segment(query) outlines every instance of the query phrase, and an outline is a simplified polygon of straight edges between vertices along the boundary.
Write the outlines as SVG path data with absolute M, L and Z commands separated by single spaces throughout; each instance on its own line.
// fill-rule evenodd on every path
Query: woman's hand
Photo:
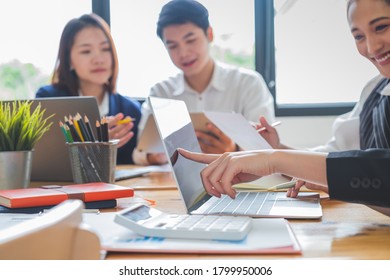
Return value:
M 108 117 L 107 119 L 108 121 L 109 135 L 109 139 L 119 139 L 118 148 L 122 147 L 124 145 L 134 136 L 134 132 L 130 131 L 134 128 L 134 124 L 131 120 L 129 123 L 119 124 L 118 125 L 118 121 L 124 119 L 124 114 L 122 113 L 118 113 L 117 115 Z M 127 117 L 125 118 L 129 118 L 131 117 Z
M 287 193 L 287 197 L 293 197 L 293 198 L 297 197 L 301 187 L 305 186 L 307 188 L 311 190 L 324 191 L 322 192 L 328 193 L 328 187 L 326 186 L 321 185 L 308 182 L 301 180 L 297 180 L 295 187 L 288 189 Z
M 228 194 L 231 198 L 235 198 L 236 192 L 232 187 L 234 185 L 239 183 L 252 181 L 266 175 L 272 174 L 272 170 L 269 157 L 271 151 L 266 150 L 262 151 L 249 151 L 230 153 L 224 153 L 223 155 L 209 154 L 205 154 L 190 152 L 183 149 L 178 149 L 179 153 L 186 158 L 195 161 L 208 164 L 208 166 L 201 171 L 201 176 L 204 187 L 209 194 L 219 197 L 223 194 Z
M 255 123 L 254 126 L 256 130 L 258 130 L 263 128 L 265 129 L 258 132 L 269 144 L 270 144 L 272 148 L 276 149 L 280 149 L 284 147 L 281 147 L 280 139 L 277 131 L 273 126 L 269 124 L 265 118 L 261 116 L 259 119 L 259 123 Z

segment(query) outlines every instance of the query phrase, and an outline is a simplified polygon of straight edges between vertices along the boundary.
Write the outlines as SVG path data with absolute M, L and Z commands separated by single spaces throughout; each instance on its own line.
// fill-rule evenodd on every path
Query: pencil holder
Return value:
M 115 175 L 117 152 L 118 140 L 114 140 L 109 142 L 81 142 L 67 143 L 68 146 L 70 162 L 73 176 L 73 181 L 77 183 L 100 182 L 115 183 Z

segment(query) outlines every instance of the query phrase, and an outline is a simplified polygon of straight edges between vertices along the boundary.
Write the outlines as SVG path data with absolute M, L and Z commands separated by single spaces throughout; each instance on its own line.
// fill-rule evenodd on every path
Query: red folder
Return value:
M 112 184 L 98 182 L 96 183 L 78 184 L 62 186 L 50 185 L 52 186 L 43 186 L 39 188 L 14 189 L 12 190 L 0 190 L 0 205 L 1 205 L 11 208 L 30 207 L 50 205 L 56 205 L 67 199 L 79 199 L 85 202 L 108 200 L 125 197 L 131 197 L 134 193 L 133 189 Z

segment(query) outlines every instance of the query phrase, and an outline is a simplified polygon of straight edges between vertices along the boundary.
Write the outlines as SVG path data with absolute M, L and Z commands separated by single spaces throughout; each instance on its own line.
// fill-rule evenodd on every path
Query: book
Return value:
M 125 197 L 129 197 L 133 196 L 134 192 L 132 188 L 119 186 L 117 185 L 100 182 L 95 183 L 79 184 L 60 186 L 55 185 L 43 186 L 39 188 L 14 189 L 10 190 L 0 190 L 0 205 L 12 208 L 31 207 L 52 205 L 56 205 L 68 199 L 78 199 L 86 202 L 106 200 L 110 200 Z
M 57 205 L 49 205 L 32 207 L 12 208 L 7 207 L 3 206 L 0 205 L 0 213 L 13 213 L 30 214 L 34 214 L 43 212 L 48 209 L 52 208 Z M 114 208 L 117 206 L 117 202 L 116 198 L 111 200 L 105 200 L 88 202 L 84 202 L 85 209 L 97 209 Z
M 108 212 L 95 215 L 88 213 L 83 213 L 83 221 L 93 229 L 100 236 L 102 249 L 111 252 L 132 252 L 145 253 L 200 254 L 301 254 L 301 247 L 288 221 L 281 218 L 271 218 L 253 219 L 252 224 L 252 228 L 244 240 L 235 241 L 188 239 L 181 239 L 141 236 L 122 226 L 114 222 L 115 213 Z

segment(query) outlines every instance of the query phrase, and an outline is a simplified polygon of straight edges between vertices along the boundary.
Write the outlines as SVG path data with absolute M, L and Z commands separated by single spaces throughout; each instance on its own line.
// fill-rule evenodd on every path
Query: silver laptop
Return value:
M 86 114 L 91 124 L 95 124 L 96 120 L 100 119 L 97 102 L 94 97 L 78 97 L 40 98 L 30 100 L 33 101 L 32 108 L 33 110 L 39 104 L 46 110 L 44 116 L 45 117 L 52 115 L 54 116 L 49 120 L 53 123 L 49 131 L 45 133 L 35 146 L 33 156 L 31 179 L 33 181 L 73 181 L 68 150 L 64 136 L 59 126 L 59 121 L 64 122 L 64 117 L 71 115 L 73 116 L 79 113 L 83 116 Z M 1 101 L 4 102 L 13 102 L 11 101 Z
M 156 153 L 163 153 L 164 151 L 163 145 L 161 141 L 153 114 L 149 114 L 147 117 L 144 128 L 141 133 L 138 140 L 136 149 L 141 152 Z M 208 132 L 207 124 L 211 121 L 206 117 L 204 112 L 191 112 L 190 115 L 192 123 L 195 129 L 201 131 Z
M 185 103 L 182 101 L 152 97 L 148 97 L 159 133 L 166 153 L 173 170 L 173 174 L 177 184 L 188 213 L 195 214 L 213 214 L 236 215 L 245 215 L 255 217 L 276 217 L 306 219 L 316 219 L 322 217 L 322 210 L 318 194 L 311 192 L 303 192 L 299 194 L 298 198 L 287 198 L 285 192 L 238 192 L 236 198 L 232 199 L 225 195 L 220 198 L 214 197 L 206 193 L 202 184 L 200 176 L 200 172 L 206 165 L 188 160 L 178 154 L 177 149 L 180 147 L 191 151 L 200 152 L 200 147 Z
M 164 152 L 160 137 L 158 132 L 154 118 L 152 114 L 148 114 L 146 122 L 144 128 L 141 133 L 137 141 L 137 145 L 136 149 L 140 151 L 140 152 L 157 153 L 162 153 Z

